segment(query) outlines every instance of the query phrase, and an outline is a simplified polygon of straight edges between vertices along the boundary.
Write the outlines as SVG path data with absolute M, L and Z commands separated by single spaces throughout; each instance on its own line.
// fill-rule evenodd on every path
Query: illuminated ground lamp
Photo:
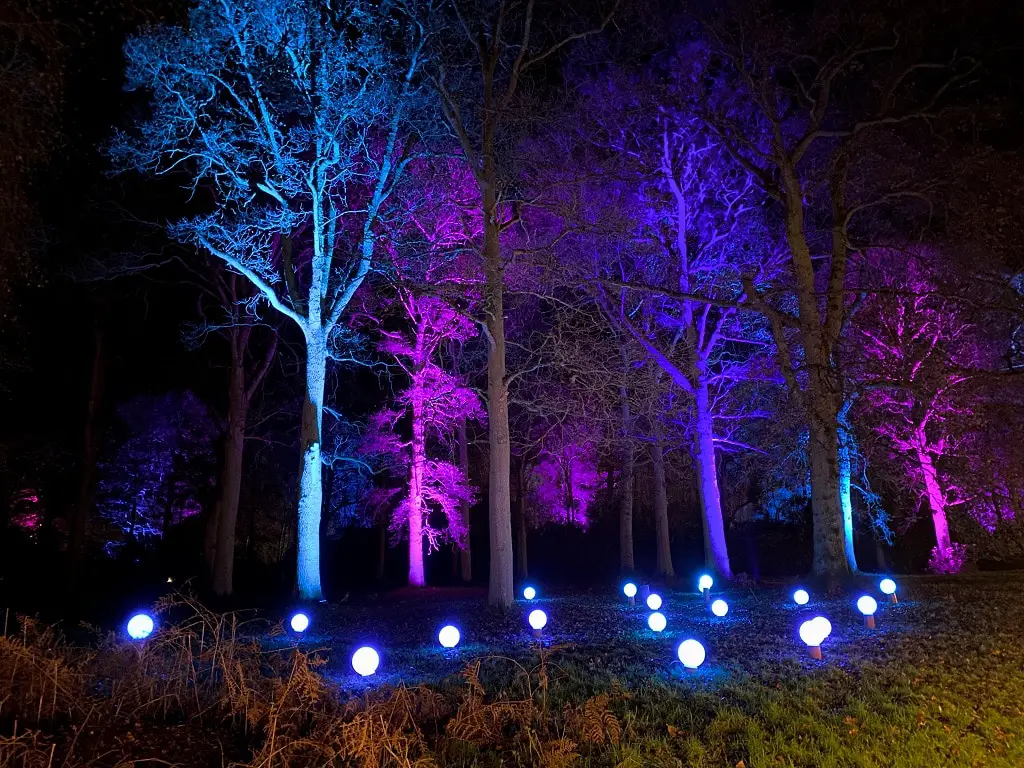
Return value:
M 528 622 L 532 628 L 534 637 L 540 640 L 542 629 L 547 625 L 547 617 L 544 611 L 538 609 L 531 612 L 528 617 Z
M 796 604 L 801 606 L 806 605 L 809 601 L 809 594 L 806 590 L 802 589 L 797 589 L 793 594 L 793 599 Z
M 687 670 L 694 671 L 706 660 L 706 652 L 704 646 L 698 641 L 694 639 L 687 639 L 680 644 L 677 650 L 677 655 L 680 661 Z
M 126 628 L 127 633 L 133 640 L 144 640 L 154 632 L 155 625 L 153 618 L 147 614 L 143 613 L 139 613 L 131 617 L 127 623 Z
M 310 621 L 306 614 L 300 612 L 293 615 L 290 620 L 290 628 L 296 633 L 300 634 L 306 631 L 309 627 Z
M 884 578 L 879 584 L 880 591 L 884 594 L 889 596 L 890 600 L 894 604 L 898 602 L 896 594 L 896 584 L 891 578 Z
M 661 612 L 652 612 L 648 619 L 648 626 L 653 632 L 660 633 L 666 628 L 667 622 L 666 618 Z
M 717 599 L 711 603 L 711 612 L 717 617 L 724 617 L 728 612 L 729 608 L 725 600 L 721 599 Z
M 707 574 L 703 574 L 699 577 L 698 584 L 699 591 L 703 594 L 706 603 L 710 601 L 710 591 L 713 585 L 713 580 L 711 576 Z
M 858 599 L 856 604 L 859 611 L 863 614 L 864 618 L 865 626 L 870 629 L 876 629 L 876 624 L 874 615 L 878 607 L 877 601 L 872 596 L 864 595 Z
M 365 646 L 358 649 L 353 655 L 351 660 L 351 664 L 355 672 L 364 678 L 373 675 L 376 671 L 380 662 L 380 657 L 376 650 L 368 646 Z
M 440 630 L 438 637 L 439 642 L 442 647 L 446 649 L 452 649 L 456 647 L 460 641 L 460 632 L 455 626 L 447 625 Z
M 656 593 L 652 593 L 647 597 L 646 604 L 649 609 L 653 611 L 658 611 L 662 607 L 663 603 L 661 596 Z
M 531 601 L 535 598 L 537 593 L 535 588 L 531 586 L 526 586 L 523 591 L 523 596 L 527 601 Z
M 630 606 L 635 606 L 635 599 L 638 589 L 634 583 L 628 582 L 623 587 L 623 592 L 627 598 Z
M 810 655 L 813 659 L 822 660 L 821 644 L 827 638 L 831 631 L 831 624 L 826 618 L 819 616 L 800 624 L 799 632 L 800 638 L 809 648 Z

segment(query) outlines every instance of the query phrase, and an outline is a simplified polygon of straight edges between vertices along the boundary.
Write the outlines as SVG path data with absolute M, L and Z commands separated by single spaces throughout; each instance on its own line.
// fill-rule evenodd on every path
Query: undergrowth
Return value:
M 264 640 L 283 631 L 237 614 L 215 614 L 187 595 L 173 595 L 158 605 L 162 628 L 143 644 L 98 634 L 90 645 L 68 643 L 57 630 L 21 616 L 0 640 L 0 768 L 69 768 L 88 765 L 215 764 L 252 768 L 347 766 L 370 768 L 450 766 L 566 768 L 801 767 L 1024 766 L 1024 648 L 996 633 L 978 653 L 956 653 L 957 642 L 970 642 L 970 623 L 912 641 L 930 646 L 934 655 L 893 650 L 891 664 L 865 659 L 813 669 L 791 660 L 759 665 L 757 673 L 737 667 L 704 679 L 679 677 L 621 684 L 588 668 L 583 648 L 537 646 L 529 659 L 484 655 L 467 661 L 458 676 L 436 685 L 388 685 L 351 696 L 326 673 L 326 653 Z M 196 744 L 212 746 L 200 758 Z

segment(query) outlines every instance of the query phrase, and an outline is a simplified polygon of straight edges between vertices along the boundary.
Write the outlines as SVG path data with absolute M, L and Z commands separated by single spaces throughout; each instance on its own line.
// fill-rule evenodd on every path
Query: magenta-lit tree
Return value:
M 874 413 L 862 413 L 885 442 L 929 511 L 936 541 L 929 567 L 938 572 L 959 572 L 966 556 L 965 546 L 952 541 L 948 513 L 961 508 L 991 532 L 995 523 L 985 519 L 986 504 L 978 504 L 979 490 L 970 479 L 971 473 L 957 470 L 962 462 L 978 464 L 982 457 L 968 458 L 968 448 L 981 449 L 975 430 L 975 411 L 982 407 L 984 377 L 999 364 L 999 350 L 971 320 L 964 299 L 949 297 L 934 265 L 941 254 L 877 249 L 866 254 L 867 269 L 873 276 L 873 291 L 854 316 L 852 343 L 858 345 L 859 360 L 853 366 L 867 394 L 862 403 Z
M 399 368 L 409 385 L 395 397 L 394 407 L 377 412 L 372 421 L 367 450 L 391 455 L 394 465 L 404 470 L 407 486 L 400 496 L 393 515 L 391 527 L 393 532 L 406 531 L 409 544 L 409 584 L 425 586 L 424 557 L 424 540 L 428 551 L 437 549 L 444 536 L 464 547 L 467 532 L 462 509 L 474 500 L 474 492 L 462 468 L 431 448 L 441 443 L 448 445 L 463 420 L 482 421 L 484 417 L 479 397 L 459 377 L 444 370 L 438 362 L 445 344 L 466 341 L 477 334 L 476 324 L 439 297 L 419 295 L 400 285 L 394 303 L 401 309 L 403 328 L 399 330 L 381 330 L 382 340 L 378 349 Z M 434 512 L 440 512 L 448 524 L 443 528 L 430 524 Z M 409 422 L 409 440 L 398 437 L 403 419 Z
M 604 480 L 598 468 L 598 447 L 602 437 L 592 424 L 584 422 L 562 423 L 547 431 L 540 454 L 530 473 L 531 500 L 536 523 L 550 522 L 586 528 L 589 524 L 588 510 Z

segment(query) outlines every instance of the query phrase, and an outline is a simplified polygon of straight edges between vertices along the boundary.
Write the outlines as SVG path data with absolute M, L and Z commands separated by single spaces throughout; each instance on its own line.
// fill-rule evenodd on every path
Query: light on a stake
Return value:
M 310 621 L 306 614 L 300 612 L 293 615 L 290 620 L 290 626 L 293 631 L 301 634 L 309 627 Z
M 639 588 L 632 582 L 627 582 L 623 587 L 623 593 L 627 598 L 630 606 L 635 605 L 635 598 Z
M 684 667 L 690 670 L 695 670 L 705 661 L 706 655 L 705 649 L 701 643 L 694 639 L 687 639 L 680 644 L 677 650 L 677 656 Z
M 663 601 L 660 595 L 656 593 L 651 593 L 646 600 L 647 607 L 653 611 L 657 611 L 662 607 Z
M 819 616 L 802 623 L 799 629 L 799 634 L 801 639 L 809 648 L 811 657 L 820 660 L 822 657 L 820 645 L 827 638 L 831 631 L 831 623 L 824 617 Z
M 661 632 L 666 628 L 667 622 L 666 618 L 661 612 L 652 612 L 648 619 L 648 625 L 651 630 L 655 632 Z
M 870 629 L 875 629 L 876 625 L 874 615 L 878 607 L 877 601 L 872 597 L 868 595 L 864 595 L 859 598 L 856 604 L 858 609 L 864 616 L 865 626 Z
M 724 599 L 716 599 L 711 605 L 711 609 L 715 616 L 720 617 L 724 617 L 728 612 L 728 605 Z
M 547 625 L 547 617 L 544 611 L 538 609 L 531 612 L 528 617 L 528 622 L 532 628 L 535 637 L 540 638 L 542 629 Z
M 153 618 L 147 614 L 143 613 L 139 613 L 131 617 L 127 623 L 126 630 L 128 634 L 132 639 L 139 640 L 145 639 L 154 631 L 155 625 Z
M 890 578 L 883 578 L 879 584 L 879 588 L 882 593 L 889 596 L 891 603 L 897 603 L 898 601 L 896 594 L 896 583 Z
M 713 579 L 709 574 L 704 574 L 699 577 L 698 586 L 700 592 L 705 592 L 711 589 L 713 585 Z
M 793 594 L 793 598 L 794 602 L 798 605 L 806 605 L 809 601 L 809 594 L 806 590 L 802 589 L 797 589 Z
M 447 649 L 451 649 L 457 646 L 460 641 L 460 632 L 455 626 L 447 625 L 440 630 L 438 637 L 439 642 L 441 646 Z
M 526 600 L 530 601 L 535 599 L 537 593 L 535 588 L 531 586 L 527 586 L 523 591 L 523 596 Z
M 373 675 L 376 671 L 379 665 L 380 661 L 379 655 L 376 650 L 368 646 L 364 646 L 355 651 L 351 659 L 351 665 L 358 675 L 365 677 Z

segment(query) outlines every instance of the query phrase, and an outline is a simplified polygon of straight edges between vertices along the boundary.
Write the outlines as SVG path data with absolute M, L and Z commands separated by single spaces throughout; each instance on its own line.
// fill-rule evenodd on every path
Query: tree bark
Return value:
M 672 560 L 667 507 L 667 495 L 663 446 L 659 441 L 650 443 L 650 453 L 652 461 L 652 470 L 654 486 L 654 512 L 656 532 L 656 572 L 659 576 L 674 577 L 674 571 Z
M 425 426 L 424 422 L 423 403 L 425 395 L 420 386 L 416 385 L 411 392 L 412 412 L 412 428 L 410 481 L 408 511 L 408 553 L 409 557 L 408 582 L 409 586 L 425 586 L 423 542 L 423 533 L 426 513 L 424 495 L 424 483 L 426 460 Z
M 462 520 L 466 534 L 464 545 L 460 552 L 461 580 L 468 583 L 472 581 L 472 557 L 470 531 L 470 507 L 469 503 L 462 503 L 461 508 Z M 458 431 L 458 445 L 460 466 L 465 480 L 469 483 L 469 463 L 467 421 L 465 415 L 459 420 Z
M 229 375 L 228 396 L 228 414 L 220 481 L 220 492 L 214 515 L 216 521 L 212 581 L 213 593 L 224 598 L 232 594 L 236 528 L 244 457 L 244 444 L 248 407 L 245 385 L 244 359 L 237 354 L 237 346 L 232 344 L 232 363 Z
M 726 579 L 731 579 L 732 575 L 725 534 L 720 491 L 718 483 L 714 441 L 714 426 L 711 410 L 708 382 L 703 377 L 698 380 L 695 393 L 695 403 L 696 421 L 694 441 L 694 453 L 698 482 L 698 495 L 701 507 L 704 538 L 705 564 Z
M 951 542 L 946 511 L 946 502 L 937 471 L 931 456 L 924 448 L 918 448 L 918 458 L 925 487 L 925 494 L 929 504 L 936 541 L 936 545 L 941 555 L 948 555 L 951 548 Z
M 625 574 L 635 571 L 634 542 L 633 537 L 634 477 L 635 459 L 632 438 L 632 419 L 626 387 L 621 387 L 620 392 L 622 427 L 623 432 L 622 443 L 622 467 L 620 481 L 619 516 L 620 552 L 620 571 Z
M 504 271 L 500 250 L 498 209 L 496 193 L 496 172 L 492 150 L 489 146 L 484 153 L 484 182 L 482 186 L 484 231 L 486 329 L 489 337 L 487 375 L 487 403 L 490 453 L 489 482 L 489 533 L 490 553 L 489 604 L 509 609 L 514 603 L 510 491 L 510 438 L 508 416 L 508 384 L 506 378 L 506 358 L 503 305 Z
M 852 498 L 852 483 L 853 457 L 855 449 L 854 438 L 850 431 L 840 423 L 838 435 L 839 440 L 838 451 L 838 477 L 840 504 L 843 517 L 844 543 L 844 550 L 848 566 L 852 572 L 858 571 L 854 549 L 854 520 Z
M 90 386 L 83 437 L 83 461 L 77 500 L 71 523 L 69 546 L 71 588 L 76 589 L 81 573 L 89 532 L 96 479 L 98 451 L 98 433 L 99 412 L 104 390 L 106 359 L 105 346 L 105 334 L 102 320 L 98 315 L 94 327 L 94 350 Z
M 306 396 L 303 403 L 300 440 L 301 458 L 298 510 L 297 561 L 297 586 L 301 598 L 308 600 L 322 600 L 320 569 L 320 528 L 322 497 L 322 474 L 321 463 L 322 441 L 322 421 L 326 375 L 327 348 L 325 334 L 321 329 L 306 329 L 307 360 L 306 365 Z

